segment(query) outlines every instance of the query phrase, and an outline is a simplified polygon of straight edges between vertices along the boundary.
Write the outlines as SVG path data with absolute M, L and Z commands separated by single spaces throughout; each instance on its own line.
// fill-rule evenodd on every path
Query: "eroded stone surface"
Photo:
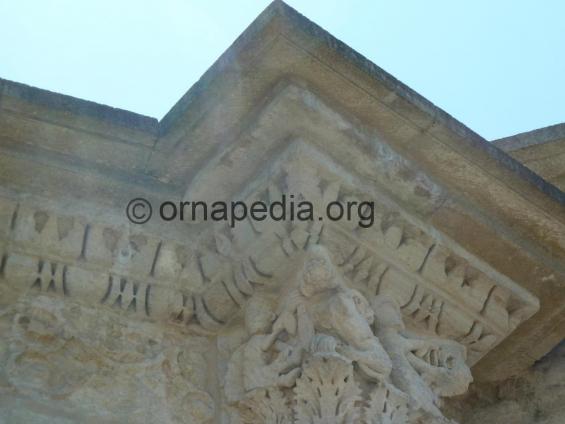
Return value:
M 0 419 L 9 423 L 54 422 L 254 423 L 446 423 L 441 398 L 463 394 L 473 375 L 479 380 L 500 380 L 520 373 L 565 336 L 565 231 L 562 193 L 280 2 L 273 3 L 160 124 L 145 117 L 3 81 L 0 86 Z M 245 220 L 232 227 L 225 223 L 152 221 L 138 227 L 125 219 L 124 208 L 133 197 L 146 197 L 157 209 L 161 201 L 280 201 L 282 195 L 309 200 L 319 212 L 330 202 L 374 202 L 374 223 L 367 229 L 354 220 L 329 221 Z M 488 419 L 491 407 L 528 420 L 533 410 L 517 405 L 525 397 L 518 396 L 480 409 L 475 416 L 464 413 L 473 401 L 459 403 L 459 421 Z
M 209 392 L 210 379 L 208 375 L 212 342 L 204 338 L 167 332 L 148 323 L 137 323 L 114 315 L 101 314 L 98 310 L 65 303 L 62 299 L 40 295 L 32 298 L 26 297 L 1 309 L 0 389 L 2 394 L 1 417 L 6 423 L 19 422 L 36 422 L 34 417 L 50 422 L 162 422 L 166 423 L 209 422 L 214 417 L 215 403 Z
M 520 424 L 558 424 L 565 421 L 565 406 L 563 402 L 565 395 L 565 343 L 562 342 L 549 354 L 520 376 L 497 383 L 486 384 L 484 383 L 471 386 L 470 393 L 454 401 L 449 408 L 451 414 L 457 417 L 463 424 L 471 424 L 509 422 Z

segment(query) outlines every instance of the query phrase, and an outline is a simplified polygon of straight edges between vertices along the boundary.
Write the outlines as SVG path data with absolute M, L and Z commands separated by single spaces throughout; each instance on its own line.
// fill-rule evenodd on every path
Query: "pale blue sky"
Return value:
M 493 139 L 565 121 L 565 0 L 531 0 L 405 1 L 361 0 L 339 1 L 330 0 L 308 1 L 288 0 L 290 5 L 486 138 Z M 231 1 L 146 0 L 0 0 L 0 77 L 156 117 L 161 118 L 181 96 L 270 2 L 259 0 Z

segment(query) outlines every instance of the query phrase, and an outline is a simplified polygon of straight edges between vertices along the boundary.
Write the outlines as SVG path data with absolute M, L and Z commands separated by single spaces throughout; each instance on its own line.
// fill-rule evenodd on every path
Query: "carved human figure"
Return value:
M 290 323 L 295 322 L 288 316 L 296 316 L 296 323 L 300 334 L 299 341 L 301 348 L 308 349 L 314 333 L 322 333 L 334 336 L 339 342 L 336 348 L 337 352 L 357 363 L 359 367 L 369 379 L 377 380 L 388 377 L 392 367 L 390 359 L 371 329 L 375 316 L 366 298 L 358 291 L 347 287 L 344 281 L 335 268 L 326 249 L 319 245 L 314 245 L 307 252 L 303 269 L 298 278 L 296 289 L 290 293 L 286 300 L 280 319 Z
M 302 349 L 298 346 L 286 343 L 280 339 L 287 326 L 280 319 L 273 322 L 275 316 L 273 312 L 274 306 L 267 296 L 258 295 L 248 302 L 245 317 L 245 325 L 249 339 L 233 353 L 229 363 L 226 379 L 226 394 L 228 401 L 235 402 L 251 396 L 253 391 L 276 387 L 291 387 L 300 373 L 300 365 L 302 361 Z
M 244 423 L 280 423 L 293 405 L 296 422 L 302 424 L 329 422 L 396 423 L 419 422 L 448 423 L 438 408 L 440 397 L 464 393 L 471 379 L 469 369 L 465 363 L 465 349 L 459 343 L 412 334 L 405 329 L 399 307 L 392 298 L 377 295 L 370 303 L 359 291 L 349 288 L 333 264 L 326 249 L 316 244 L 308 249 L 296 278 L 288 284 L 282 294 L 258 292 L 247 303 L 245 313 L 246 340 L 231 356 L 225 383 L 226 397 Z M 366 406 L 359 406 L 362 399 Z
M 238 401 L 251 391 L 273 387 L 287 388 L 293 386 L 301 370 L 300 366 L 305 353 L 310 352 L 315 334 L 331 335 L 336 341 L 334 350 L 348 360 L 355 362 L 368 379 L 377 380 L 385 378 L 390 374 L 392 363 L 370 327 L 374 318 L 370 304 L 361 293 L 348 287 L 333 265 L 326 249 L 317 245 L 310 248 L 305 255 L 303 268 L 291 288 L 279 303 L 278 313 L 273 317 L 272 311 L 276 309 L 275 305 L 260 295 L 249 301 L 246 309 L 245 322 L 249 338 L 232 356 L 228 369 L 227 396 L 230 401 Z M 235 380 L 240 382 L 239 388 Z
M 392 359 L 393 367 L 390 378 L 393 384 L 409 396 L 410 409 L 414 411 L 421 410 L 437 418 L 444 418 L 438 407 L 440 403 L 440 396 L 452 396 L 464 393 L 472 380 L 469 368 L 465 362 L 466 352 L 463 346 L 453 341 L 415 335 L 406 330 L 404 325 L 399 307 L 395 300 L 388 296 L 383 295 L 374 297 L 372 304 L 376 318 L 375 333 Z
M 259 388 L 276 387 L 291 387 L 294 383 L 299 374 L 300 370 L 299 366 L 302 359 L 302 353 L 301 349 L 277 340 L 281 330 L 279 330 L 267 335 L 256 335 L 252 337 L 246 345 L 244 351 L 243 366 L 245 371 L 244 378 L 244 386 L 247 391 Z

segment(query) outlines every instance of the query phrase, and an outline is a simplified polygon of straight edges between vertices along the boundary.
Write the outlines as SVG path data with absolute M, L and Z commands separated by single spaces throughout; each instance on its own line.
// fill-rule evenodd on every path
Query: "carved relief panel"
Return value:
M 0 311 L 2 324 L 0 390 L 29 390 L 40 397 L 50 390 L 64 398 L 80 400 L 89 390 L 97 393 L 95 401 L 119 409 L 114 385 L 99 380 L 99 373 L 124 375 L 124 391 L 154 393 L 169 414 L 159 422 L 174 422 L 238 424 L 247 423 L 449 423 L 440 410 L 442 397 L 463 393 L 471 380 L 470 367 L 537 310 L 537 298 L 436 234 L 380 193 L 371 191 L 318 152 L 295 143 L 267 171 L 239 193 L 239 199 L 277 201 L 285 193 L 310 200 L 318 211 L 331 201 L 375 200 L 374 225 L 363 229 L 356 222 L 308 222 L 243 220 L 236 227 L 206 225 L 194 239 L 181 241 L 105 223 L 55 213 L 10 200 L 0 199 Z M 92 313 L 87 317 L 72 318 L 72 310 Z M 114 315 L 124 318 L 122 326 L 113 323 Z M 140 415 L 149 402 L 138 402 Z M 136 372 L 145 375 L 139 380 L 130 380 Z M 41 361 L 55 365 L 46 372 Z
M 368 298 L 352 287 L 335 265 L 327 249 L 320 245 L 311 245 L 302 256 L 296 276 L 284 284 L 279 295 L 266 290 L 257 292 L 248 302 L 239 337 L 242 343 L 231 351 L 225 350 L 227 362 L 224 379 L 224 398 L 229 407 L 226 422 L 255 424 L 264 423 L 386 423 L 447 422 L 440 411 L 441 397 L 464 393 L 472 378 L 466 361 L 466 348 L 454 341 L 417 335 L 406 330 L 398 305 L 394 299 L 385 295 L 378 295 Z

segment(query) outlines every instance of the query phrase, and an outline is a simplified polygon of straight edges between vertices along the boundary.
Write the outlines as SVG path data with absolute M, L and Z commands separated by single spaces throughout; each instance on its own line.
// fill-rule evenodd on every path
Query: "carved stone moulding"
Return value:
M 69 298 L 114 307 L 151 319 L 184 324 L 203 332 L 216 332 L 228 323 L 260 286 L 278 291 L 293 274 L 297 261 L 308 246 L 320 243 L 330 251 L 336 264 L 352 286 L 369 298 L 383 294 L 393 297 L 398 302 L 408 328 L 427 334 L 456 340 L 468 348 L 468 363 L 472 365 L 504 338 L 521 322 L 531 316 L 538 308 L 537 299 L 505 277 L 407 214 L 384 193 L 374 186 L 363 184 L 353 175 L 303 141 L 297 140 L 238 192 L 233 198 L 270 202 L 279 201 L 284 193 L 309 200 L 319 212 L 331 201 L 374 201 L 374 224 L 369 228 L 362 228 L 357 221 L 244 221 L 232 228 L 227 225 L 205 226 L 196 244 L 183 244 L 129 228 L 90 221 L 84 217 L 63 215 L 4 198 L 0 204 L 3 241 L 2 279 L 16 291 L 32 290 L 56 293 Z

